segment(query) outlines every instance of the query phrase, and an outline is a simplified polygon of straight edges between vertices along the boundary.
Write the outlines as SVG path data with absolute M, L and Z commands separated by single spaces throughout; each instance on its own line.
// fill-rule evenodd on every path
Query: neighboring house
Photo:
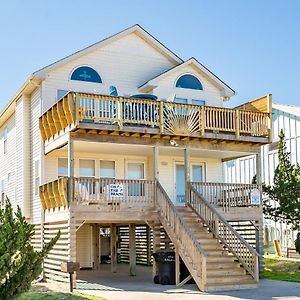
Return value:
M 261 150 L 261 158 L 262 182 L 268 184 L 272 184 L 274 176 L 274 172 L 278 164 L 278 147 L 279 135 L 281 128 L 284 131 L 287 150 L 291 155 L 291 162 L 294 164 L 300 164 L 300 107 L 296 106 L 277 104 L 274 103 L 272 109 L 272 131 L 273 141 L 271 144 L 263 146 Z M 265 251 L 273 253 L 275 252 L 273 241 L 275 240 L 279 240 L 283 252 L 286 253 L 288 247 L 292 246 L 296 238 L 296 233 L 292 231 L 288 225 L 284 222 L 275 222 L 271 220 L 265 219 L 264 242 Z M 236 160 L 226 161 L 224 170 L 226 182 L 243 183 L 251 183 L 253 177 L 256 173 L 256 157 L 252 155 L 247 157 L 240 158 Z
M 1 136 L 1 198 L 8 196 L 14 206 L 19 205 L 27 219 L 35 225 L 34 247 L 39 250 L 60 228 L 62 236 L 44 263 L 45 278 L 52 280 L 67 280 L 68 274 L 61 272 L 61 262 L 78 261 L 83 268 L 98 269 L 101 261 L 110 259 L 113 273 L 117 270 L 117 260 L 129 261 L 131 275 L 135 275 L 136 262 L 150 264 L 150 252 L 163 248 L 173 247 L 176 251 L 176 265 L 182 259 L 200 289 L 209 290 L 253 287 L 257 286 L 259 270 L 258 266 L 260 247 L 262 236 L 262 214 L 259 185 L 227 184 L 223 172 L 223 161 L 250 155 L 259 155 L 261 145 L 270 143 L 271 99 L 270 95 L 249 102 L 239 108 L 227 109 L 222 104 L 236 94 L 231 88 L 194 58 L 184 61 L 139 26 L 136 25 L 58 61 L 32 74 L 0 114 Z M 142 234 L 146 241 L 137 246 Z M 179 268 L 176 268 L 176 281 L 179 282 Z M 246 241 L 239 235 L 238 231 L 245 237 Z

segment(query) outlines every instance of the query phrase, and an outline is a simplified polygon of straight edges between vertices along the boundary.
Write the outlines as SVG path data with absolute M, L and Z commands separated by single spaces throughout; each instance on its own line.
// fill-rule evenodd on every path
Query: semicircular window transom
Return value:
M 182 88 L 198 90 L 203 90 L 203 87 L 200 81 L 195 76 L 188 74 L 184 74 L 186 75 L 183 75 L 177 80 L 176 85 L 177 88 Z
M 71 80 L 76 80 L 81 81 L 98 83 L 102 83 L 102 80 L 99 74 L 93 68 L 85 66 L 81 66 L 83 67 L 78 67 L 78 68 L 74 70 L 71 76 Z

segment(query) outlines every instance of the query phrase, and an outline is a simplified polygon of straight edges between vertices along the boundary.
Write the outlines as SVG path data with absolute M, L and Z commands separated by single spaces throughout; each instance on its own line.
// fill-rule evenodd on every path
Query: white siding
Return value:
M 16 107 L 16 150 L 18 155 L 16 157 L 16 195 L 17 201 L 19 205 L 22 209 L 23 213 L 26 218 L 31 218 L 31 192 L 31 174 L 30 169 L 31 163 L 30 148 L 30 99 L 24 96 L 17 100 Z
M 76 233 L 76 261 L 80 263 L 80 267 L 83 268 L 91 268 L 93 267 L 92 244 L 92 226 L 89 224 L 85 224 L 81 226 L 81 227 Z
M 108 94 L 110 84 L 116 86 L 120 95 L 129 95 L 137 92 L 137 88 L 144 83 L 155 76 L 175 66 L 161 54 L 135 34 L 131 34 L 100 48 L 92 53 L 83 56 L 49 73 L 46 78 L 43 84 L 43 112 L 55 103 L 57 92 L 58 89 L 103 94 Z M 83 65 L 87 65 L 93 67 L 100 75 L 103 82 L 102 84 L 77 81 L 70 81 L 69 78 L 73 70 L 77 67 Z
M 0 130 L 0 180 L 4 180 L 4 191 L 6 195 L 10 200 L 15 210 L 18 204 L 16 197 L 16 134 L 15 117 L 14 113 L 3 125 Z M 4 133 L 7 127 L 7 151 L 4 155 Z M 10 172 L 10 180 L 8 183 L 8 175 Z
M 41 213 L 41 206 L 40 202 L 39 195 L 35 195 L 35 161 L 40 159 L 40 179 L 42 175 L 41 172 L 42 161 L 41 163 L 41 141 L 39 127 L 40 106 L 41 99 L 40 98 L 40 90 L 38 89 L 32 94 L 31 101 L 31 121 L 30 123 L 31 129 L 31 180 L 32 178 L 31 185 L 31 197 L 32 201 L 31 205 L 32 217 L 32 223 L 40 223 Z M 46 169 L 44 173 L 47 173 Z

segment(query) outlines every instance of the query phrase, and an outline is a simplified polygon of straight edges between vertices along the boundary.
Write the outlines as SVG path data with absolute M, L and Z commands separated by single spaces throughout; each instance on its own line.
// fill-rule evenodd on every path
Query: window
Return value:
M 101 160 L 100 163 L 100 177 L 103 178 L 115 178 L 115 161 Z
M 174 100 L 174 102 L 179 103 L 187 104 L 188 102 L 188 100 L 183 98 L 179 98 L 175 97 Z
M 35 195 L 38 195 L 39 188 L 40 182 L 40 161 L 38 160 L 37 159 L 34 163 L 34 191 Z
M 93 69 L 91 67 L 83 66 L 82 67 L 78 67 L 78 68 L 74 70 L 71 76 L 71 80 L 83 81 L 87 82 L 102 83 L 102 80 L 98 73 Z
M 58 158 L 58 177 L 64 177 L 68 176 L 68 159 L 64 158 Z
M 144 163 L 128 163 L 127 167 L 128 173 L 127 175 L 128 179 L 144 179 Z
M 192 104 L 195 105 L 205 106 L 205 101 L 203 100 L 192 99 Z
M 10 171 L 7 175 L 7 183 L 8 185 L 11 184 L 12 178 L 12 174 Z
M 7 139 L 8 131 L 6 126 L 4 129 L 3 137 L 4 145 L 4 154 L 8 153 L 7 152 Z
M 95 161 L 93 160 L 80 159 L 79 162 L 79 176 L 82 177 L 95 177 Z
M 194 164 L 196 165 L 192 165 L 192 181 L 197 182 L 203 182 L 203 165 L 198 165 Z
M 79 162 L 79 176 L 82 177 L 89 177 L 94 178 L 95 176 L 95 162 L 94 160 L 80 159 Z M 79 184 L 85 189 L 87 194 L 91 195 L 95 194 L 95 182 L 92 178 L 92 180 L 88 180 Z
M 177 88 L 181 88 L 199 90 L 203 90 L 203 87 L 200 81 L 194 76 L 189 74 L 184 74 L 186 75 L 183 75 L 177 80 L 176 85 Z
M 1 197 L 1 201 L 0 205 L 1 203 L 0 207 L 1 206 L 3 207 L 5 203 L 5 181 L 3 178 L 0 182 L 0 187 Z
M 144 163 L 136 163 L 132 162 L 127 164 L 127 175 L 128 179 L 144 179 L 145 172 L 144 171 Z M 138 182 L 128 183 L 128 196 L 141 196 L 139 197 L 145 196 L 145 189 L 143 184 Z

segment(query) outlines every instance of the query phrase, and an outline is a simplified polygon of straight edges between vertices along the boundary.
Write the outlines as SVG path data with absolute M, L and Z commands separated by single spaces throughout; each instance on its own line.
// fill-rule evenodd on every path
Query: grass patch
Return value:
M 53 292 L 45 289 L 41 287 L 35 287 L 37 286 L 33 287 L 31 291 L 24 294 L 17 298 L 17 300 L 88 300 L 105 300 L 104 298 L 100 298 L 95 296 L 87 295 L 77 292 L 71 293 L 73 294 L 65 293 Z
M 264 258 L 264 269 L 263 274 L 264 278 L 274 280 L 291 281 L 296 282 L 300 282 L 300 261 L 295 261 L 287 260 L 280 258 Z

